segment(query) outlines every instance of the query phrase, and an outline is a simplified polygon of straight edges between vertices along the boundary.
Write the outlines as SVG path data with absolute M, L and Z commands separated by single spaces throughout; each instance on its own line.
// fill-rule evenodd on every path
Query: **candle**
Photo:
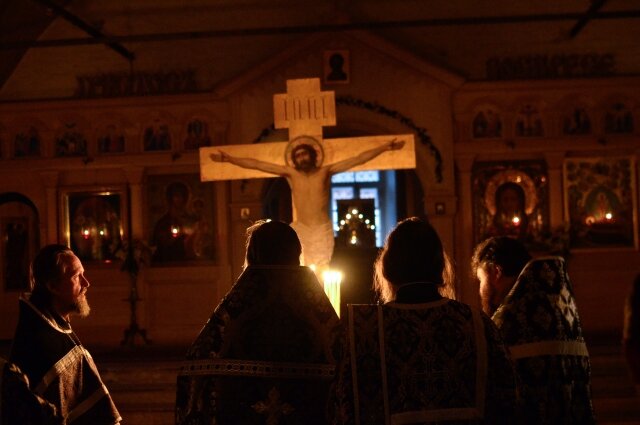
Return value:
M 340 288 L 342 277 L 342 273 L 338 271 L 334 270 L 327 270 L 323 272 L 324 290 L 332 305 L 338 316 L 340 316 Z

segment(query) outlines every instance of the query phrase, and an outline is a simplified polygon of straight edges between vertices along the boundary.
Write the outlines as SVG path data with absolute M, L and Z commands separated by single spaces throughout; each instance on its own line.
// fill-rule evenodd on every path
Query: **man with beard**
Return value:
M 20 299 L 19 319 L 11 349 L 10 361 L 19 367 L 27 376 L 31 390 L 40 397 L 53 405 L 64 419 L 64 423 L 102 425 L 119 424 L 121 418 L 101 378 L 90 354 L 81 344 L 70 326 L 71 315 L 88 316 L 90 308 L 86 298 L 87 288 L 91 285 L 84 275 L 84 269 L 80 260 L 67 246 L 54 244 L 46 246 L 37 254 L 31 266 L 31 295 Z
M 303 248 L 303 264 L 308 266 L 312 264 L 320 268 L 328 266 L 332 255 L 334 243 L 333 227 L 329 214 L 329 200 L 330 180 L 332 175 L 346 171 L 356 166 L 366 163 L 386 151 L 403 149 L 405 142 L 394 139 L 386 143 L 347 159 L 328 165 L 317 164 L 317 153 L 312 144 L 319 143 L 314 139 L 307 136 L 302 136 L 291 141 L 297 143 L 291 150 L 291 162 L 294 166 L 270 163 L 251 158 L 244 158 L 234 157 L 222 151 L 217 154 L 212 154 L 210 159 L 220 162 L 229 162 L 240 167 L 259 170 L 268 173 L 285 177 L 291 189 L 293 208 L 293 221 L 291 225 L 297 233 Z M 309 139 L 307 144 L 303 139 Z
M 591 398 L 590 361 L 572 288 L 562 257 L 545 257 L 532 259 L 522 243 L 510 237 L 492 237 L 479 244 L 474 251 L 472 267 L 480 283 L 480 293 L 483 309 L 492 319 L 500 331 L 513 359 L 520 382 L 520 424 L 594 424 L 595 420 Z
M 490 317 L 495 313 L 515 283 L 517 278 L 527 263 L 531 260 L 531 256 L 522 243 L 511 237 L 493 237 L 484 241 L 476 247 L 472 261 L 472 267 L 480 283 L 479 293 L 483 311 Z

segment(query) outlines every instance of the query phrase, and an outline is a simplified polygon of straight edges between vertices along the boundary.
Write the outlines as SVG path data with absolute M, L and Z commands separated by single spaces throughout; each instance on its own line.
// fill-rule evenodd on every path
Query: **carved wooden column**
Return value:
M 545 154 L 545 158 L 547 163 L 548 171 L 549 202 L 550 224 L 551 229 L 552 229 L 562 226 L 564 222 L 563 215 L 564 206 L 563 193 L 563 181 L 562 177 L 563 169 L 563 165 L 565 154 L 564 152 L 550 152 Z
M 44 238 L 47 244 L 59 243 L 58 220 L 57 216 L 58 208 L 58 186 L 59 172 L 55 171 L 42 171 L 40 175 L 44 184 L 46 193 L 46 234 Z
M 142 180 L 144 176 L 144 167 L 139 167 L 131 166 L 125 168 L 124 171 L 129 184 L 130 196 L 130 215 L 131 219 L 129 225 L 130 226 L 129 231 L 133 239 L 143 239 L 143 217 L 142 206 L 143 202 L 142 187 Z
M 229 221 L 230 207 L 225 208 L 218 208 L 216 215 L 216 236 L 215 245 L 216 255 L 218 262 L 221 266 L 229 266 L 229 273 L 231 273 L 229 252 L 230 240 L 229 227 L 227 224 Z M 220 181 L 214 184 L 213 190 L 215 190 L 215 205 L 222 206 L 229 206 L 229 193 L 228 183 Z
M 134 258 L 132 247 L 130 245 L 128 257 L 124 262 L 131 261 L 136 262 L 135 266 L 136 272 L 129 270 L 130 282 L 130 292 L 129 297 L 124 301 L 128 301 L 130 305 L 130 323 L 128 328 L 124 332 L 124 337 L 121 344 L 124 345 L 135 346 L 136 336 L 139 335 L 143 342 L 148 344 L 150 342 L 146 335 L 146 330 L 139 325 L 137 319 L 138 303 L 148 296 L 147 289 L 147 285 L 145 285 L 144 272 L 140 266 Z M 128 238 L 131 245 L 137 240 L 143 240 L 142 198 L 142 181 L 144 174 L 144 167 L 129 166 L 124 169 L 129 186 L 130 195 L 129 232 Z M 145 317 L 146 311 L 143 310 L 141 316 Z
M 454 257 L 457 250 L 455 241 L 456 231 L 456 218 L 458 202 L 458 198 L 453 194 L 445 191 L 439 192 L 431 191 L 425 196 L 424 205 L 424 211 L 426 212 L 430 222 L 437 230 L 444 247 L 450 256 Z
M 474 279 L 470 279 L 470 261 L 473 250 L 473 208 L 472 201 L 473 197 L 472 176 L 472 169 L 475 159 L 475 154 L 458 155 L 455 160 L 458 172 L 457 175 L 457 180 L 459 200 L 459 211 L 458 230 L 456 238 L 458 248 L 456 257 L 457 263 L 456 271 L 460 284 L 457 290 L 459 300 L 473 306 L 479 306 L 478 287 Z

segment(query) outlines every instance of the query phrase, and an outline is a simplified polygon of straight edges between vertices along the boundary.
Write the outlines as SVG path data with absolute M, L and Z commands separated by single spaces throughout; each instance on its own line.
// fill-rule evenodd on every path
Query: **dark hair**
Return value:
M 291 159 L 295 167 L 297 164 L 295 158 L 296 153 L 301 150 L 305 150 L 308 152 L 313 164 L 316 164 L 317 158 L 317 153 L 315 149 L 309 144 L 305 143 L 301 143 L 292 149 L 291 154 Z
M 55 244 L 44 246 L 38 253 L 31 264 L 31 295 L 29 299 L 33 304 L 40 308 L 45 308 L 50 306 L 52 295 L 47 285 L 50 281 L 56 281 L 60 279 L 64 273 L 62 257 L 74 255 L 71 249 L 65 245 Z
M 166 199 L 170 202 L 174 194 L 176 193 L 182 196 L 186 201 L 189 197 L 189 190 L 186 184 L 182 182 L 177 181 L 169 184 L 166 188 Z
M 297 235 L 291 227 L 283 222 L 266 220 L 260 220 L 247 229 L 247 234 L 248 238 L 246 251 L 245 266 L 264 265 L 300 265 L 301 245 Z
M 477 245 L 472 256 L 472 269 L 475 276 L 478 269 L 486 265 L 490 264 L 499 266 L 505 276 L 518 276 L 526 264 L 531 260 L 531 256 L 524 245 L 519 241 L 510 237 L 503 236 L 499 237 L 493 237 L 489 238 Z
M 423 282 L 437 285 L 443 293 L 453 296 L 453 269 L 450 261 L 444 250 L 440 239 L 436 231 L 427 220 L 416 217 L 411 217 L 400 222 L 386 238 L 385 245 L 377 259 L 375 266 L 374 287 L 379 294 L 381 299 L 386 302 L 393 300 L 398 287 L 403 284 L 415 282 Z

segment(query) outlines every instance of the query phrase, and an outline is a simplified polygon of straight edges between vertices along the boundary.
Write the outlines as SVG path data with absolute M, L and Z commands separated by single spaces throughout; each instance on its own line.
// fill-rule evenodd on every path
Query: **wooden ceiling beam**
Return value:
M 115 45 L 125 42 L 141 43 L 146 42 L 177 41 L 217 38 L 274 35 L 287 35 L 311 33 L 352 31 L 367 30 L 377 30 L 447 26 L 496 25 L 577 20 L 583 18 L 585 14 L 579 13 L 562 14 L 524 15 L 489 17 L 455 18 L 374 22 L 358 22 L 343 24 L 327 24 L 304 26 L 252 28 L 168 33 L 131 35 L 121 36 L 94 36 L 90 38 L 79 38 L 0 43 L 0 50 L 9 50 L 23 48 L 35 48 L 58 47 L 99 44 Z M 624 11 L 599 12 L 592 16 L 589 20 L 634 19 L 640 18 L 640 10 L 628 10 Z M 35 0 L 44 2 L 49 0 Z
M 119 41 L 112 40 L 98 29 L 86 22 L 82 19 L 65 8 L 50 0 L 32 0 L 44 6 L 70 23 L 85 32 L 96 40 L 102 40 L 97 43 L 100 44 L 104 44 L 125 58 L 129 61 L 133 61 L 135 58 L 135 54 L 122 45 L 121 45 Z M 38 46 L 28 45 L 29 48 Z
M 599 10 L 603 7 L 607 0 L 593 0 L 588 10 L 584 14 L 576 23 L 569 33 L 569 39 L 575 38 L 579 33 L 587 24 L 591 20 L 596 17 Z

